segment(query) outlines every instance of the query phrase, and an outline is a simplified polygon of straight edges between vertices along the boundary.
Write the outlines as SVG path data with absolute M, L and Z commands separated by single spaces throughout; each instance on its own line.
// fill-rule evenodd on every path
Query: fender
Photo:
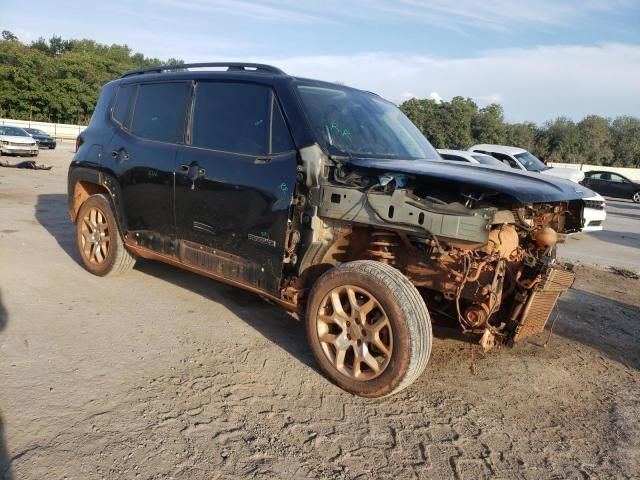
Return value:
M 120 231 L 123 237 L 128 230 L 122 197 L 120 185 L 114 176 L 96 169 L 76 166 L 72 164 L 69 169 L 68 182 L 68 210 L 69 216 L 72 222 L 76 223 L 77 212 L 88 196 L 98 193 L 107 193 L 113 211 Z

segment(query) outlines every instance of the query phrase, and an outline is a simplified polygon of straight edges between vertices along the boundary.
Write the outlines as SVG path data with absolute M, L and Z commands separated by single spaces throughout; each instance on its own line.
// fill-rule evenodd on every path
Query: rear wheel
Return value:
M 306 320 L 307 337 L 314 356 L 325 374 L 341 387 L 351 393 L 367 397 L 377 397 L 394 394 L 414 382 L 425 368 L 430 354 L 432 338 L 430 318 L 425 304 L 417 290 L 401 272 L 388 265 L 373 261 L 357 261 L 340 265 L 325 273 L 317 282 L 312 291 L 308 302 Z
M 640 203 L 640 191 L 636 191 L 632 196 L 632 200 L 636 203 Z
M 76 224 L 77 237 L 77 244 L 83 264 L 87 270 L 98 276 L 117 275 L 128 271 L 135 265 L 135 259 L 125 248 L 109 201 L 105 195 L 99 194 L 90 197 L 84 202 L 79 211 Z

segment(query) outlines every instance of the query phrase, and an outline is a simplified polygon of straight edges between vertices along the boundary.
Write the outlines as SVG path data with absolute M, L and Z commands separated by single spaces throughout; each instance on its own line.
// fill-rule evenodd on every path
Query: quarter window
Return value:
M 172 83 L 144 84 L 140 85 L 135 104 L 131 128 L 132 133 L 143 138 L 166 142 L 178 142 L 182 140 L 186 116 L 186 99 L 191 85 L 185 82 Z
M 202 82 L 197 85 L 192 123 L 192 133 L 191 142 L 193 146 L 250 155 L 267 155 L 292 149 L 288 130 L 271 89 L 267 87 L 253 84 L 214 82 Z M 273 137 L 271 133 L 273 123 Z
M 117 122 L 123 125 L 125 124 L 128 117 L 130 106 L 131 100 L 135 91 L 136 85 L 127 85 L 120 88 L 117 94 L 115 104 L 112 111 L 113 117 Z

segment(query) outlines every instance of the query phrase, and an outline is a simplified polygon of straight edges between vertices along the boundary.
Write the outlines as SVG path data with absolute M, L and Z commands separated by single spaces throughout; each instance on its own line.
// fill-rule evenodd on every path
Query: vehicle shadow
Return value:
M 0 413 L 0 479 L 6 480 L 10 480 L 13 478 L 11 468 L 11 461 L 6 448 L 4 437 L 4 422 L 1 410 Z M 2 301 L 2 293 L 0 290 L 0 335 L 8 323 L 8 313 Z
M 63 194 L 43 194 L 38 196 L 37 203 L 35 207 L 35 218 L 48 232 L 57 242 L 63 251 L 77 263 L 81 263 L 79 254 L 76 247 L 75 238 L 75 229 L 73 224 L 68 217 L 67 208 L 67 196 Z
M 274 343 L 305 365 L 319 371 L 307 344 L 304 322 L 295 319 L 284 311 L 282 307 L 267 302 L 257 295 L 239 288 L 230 286 L 173 266 L 154 261 L 141 261 L 136 264 L 135 269 L 145 274 L 198 294 L 208 300 L 222 305 L 268 340 Z

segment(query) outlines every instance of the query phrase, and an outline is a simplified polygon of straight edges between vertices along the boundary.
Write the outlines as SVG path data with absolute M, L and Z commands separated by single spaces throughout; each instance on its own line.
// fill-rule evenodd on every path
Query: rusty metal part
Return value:
M 575 272 L 558 265 L 551 266 L 528 298 L 519 322 L 515 329 L 513 340 L 517 341 L 529 336 L 543 331 L 550 315 L 560 296 L 570 288 L 575 278 Z
M 388 366 L 393 354 L 393 336 L 390 320 L 380 304 L 373 295 L 361 288 L 350 285 L 335 287 L 322 300 L 315 320 L 318 337 L 324 354 L 336 369 L 347 377 L 360 381 L 372 380 L 382 374 Z
M 182 262 L 175 257 L 159 253 L 139 245 L 127 238 L 124 245 L 134 254 L 146 259 L 158 260 L 213 279 L 229 285 L 239 287 L 243 289 L 259 295 L 281 306 L 287 310 L 293 312 L 300 314 L 304 311 L 301 304 L 295 304 L 288 300 L 271 295 L 262 290 L 240 282 L 225 278 L 210 271 Z
M 533 232 L 532 237 L 535 242 L 537 247 L 542 248 L 547 248 L 552 247 L 557 244 L 558 240 L 558 236 L 556 231 L 549 227 L 544 227 Z
M 465 323 L 471 327 L 476 328 L 480 327 L 486 324 L 489 318 L 490 310 L 489 306 L 485 304 L 475 304 L 468 307 L 464 312 L 463 316 Z
M 103 186 L 89 182 L 79 181 L 74 185 L 73 196 L 73 200 L 69 214 L 70 217 L 73 222 L 77 222 L 77 216 L 82 205 L 90 196 L 101 193 L 109 194 L 108 190 Z
M 492 331 L 487 327 L 484 331 L 479 343 L 482 347 L 485 352 L 489 350 L 494 347 L 497 343 L 496 337 Z
M 487 245 L 485 251 L 489 254 L 497 254 L 502 258 L 509 258 L 519 245 L 519 237 L 514 225 L 500 225 L 500 226 L 491 230 L 489 234 Z
M 104 263 L 107 257 L 111 243 L 109 227 L 105 214 L 98 207 L 91 207 L 81 220 L 81 243 L 83 256 L 91 263 L 98 265 Z
M 371 233 L 371 241 L 366 253 L 373 259 L 388 264 L 394 264 L 396 257 L 395 250 L 399 245 L 399 239 L 397 234 L 393 232 L 382 230 L 377 230 Z

